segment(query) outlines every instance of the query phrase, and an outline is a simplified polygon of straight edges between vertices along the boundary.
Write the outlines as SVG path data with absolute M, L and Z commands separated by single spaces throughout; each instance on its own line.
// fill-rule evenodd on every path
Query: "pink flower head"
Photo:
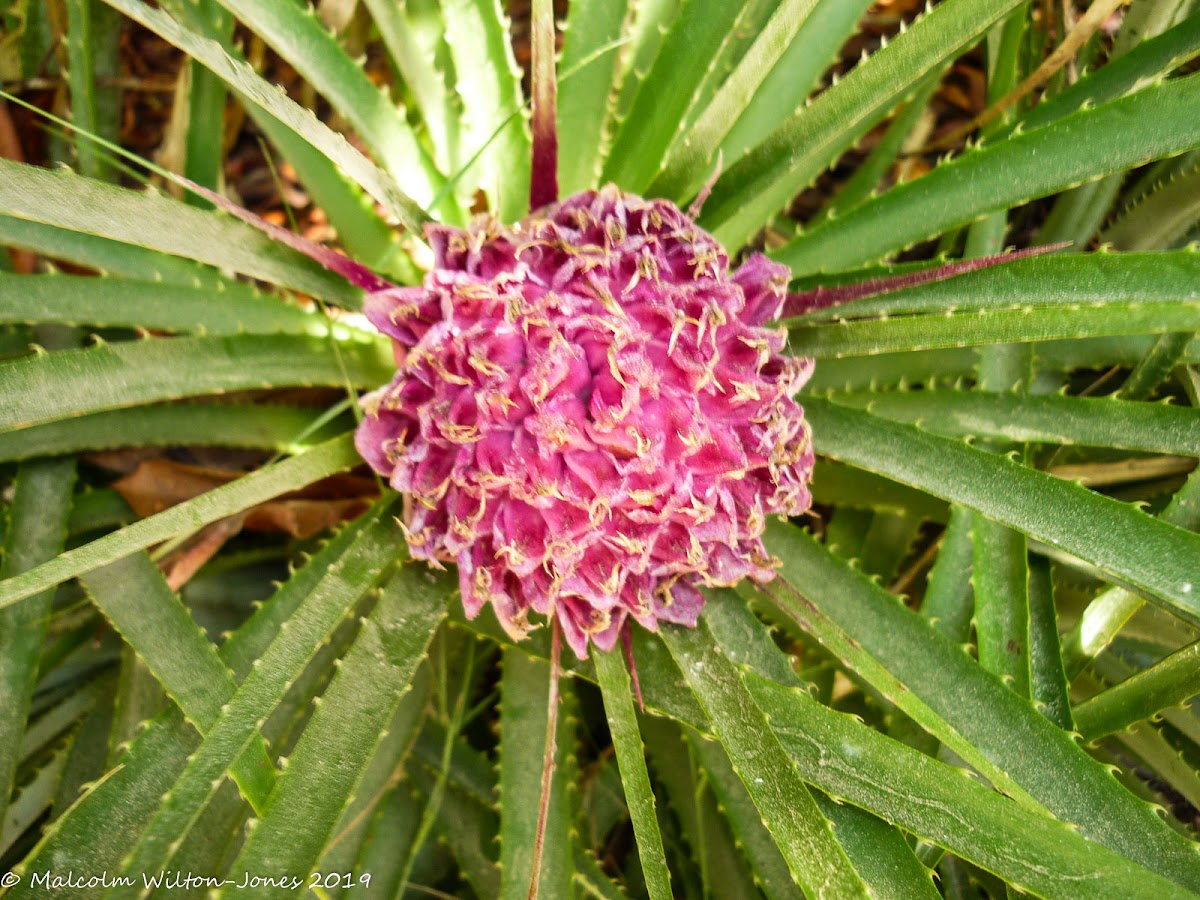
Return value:
M 557 615 L 569 644 L 582 659 L 591 638 L 601 650 L 610 650 L 629 617 L 653 631 L 660 620 L 694 626 L 704 599 L 697 585 L 732 585 L 747 576 L 763 582 L 775 574 L 761 540 L 767 514 L 796 515 L 808 508 L 813 451 L 802 409 L 792 398 L 812 372 L 812 362 L 781 355 L 786 333 L 761 326 L 781 313 L 789 270 L 757 254 L 731 275 L 724 249 L 670 202 L 627 195 L 611 187 L 572 196 L 509 228 L 484 218 L 465 229 L 428 226 L 437 264 L 419 288 L 389 288 L 369 293 L 365 311 L 374 324 L 398 343 L 399 370 L 392 383 L 364 399 L 366 416 L 355 437 L 360 454 L 397 489 L 412 497 L 405 530 L 413 557 L 457 562 L 464 606 L 471 618 L 490 602 L 507 633 L 517 640 L 530 631 L 529 612 Z

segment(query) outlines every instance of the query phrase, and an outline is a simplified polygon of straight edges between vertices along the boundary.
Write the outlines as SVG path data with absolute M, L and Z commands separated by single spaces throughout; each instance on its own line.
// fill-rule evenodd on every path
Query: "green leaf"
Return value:
M 1187 456 L 1195 454 L 1200 446 L 1200 418 L 1194 409 L 1165 404 L 1133 402 L 1110 398 L 1091 398 L 1054 395 L 1024 396 L 936 389 L 927 391 L 837 394 L 832 399 L 841 404 L 865 409 L 874 415 L 900 422 L 916 423 L 934 433 L 954 437 L 973 437 L 1012 441 L 1103 447 Z
M 737 67 L 721 85 L 712 99 L 702 110 L 694 122 L 676 134 L 665 157 L 660 163 L 647 193 L 652 196 L 670 197 L 682 200 L 694 193 L 709 176 L 720 146 L 741 115 L 752 103 L 757 93 L 775 65 L 784 54 L 817 6 L 816 0 L 781 0 L 755 38 L 753 46 L 746 48 Z
M 871 0 L 843 0 L 837 3 L 818 3 L 769 73 L 748 107 L 742 112 L 720 147 L 725 160 L 735 160 L 767 138 L 781 122 L 794 114 L 818 85 L 823 75 L 836 58 L 869 6 Z
M 766 139 L 731 165 L 717 182 L 700 220 L 726 247 L 739 247 L 896 105 L 912 95 L 923 78 L 977 40 L 994 23 L 1023 0 L 958 0 L 938 5 L 911 25 L 906 32 L 857 66 L 835 86 L 822 93 L 811 105 L 800 108 Z
M 766 900 L 803 900 L 804 894 L 796 883 L 774 838 L 764 825 L 761 815 L 719 743 L 701 738 L 694 732 L 684 730 L 683 735 L 690 753 L 702 768 L 708 786 L 716 798 L 724 818 L 752 869 L 758 886 Z
M 321 334 L 329 330 L 329 320 L 238 283 L 219 283 L 213 288 L 192 288 L 120 279 L 62 275 L 0 275 L 0 289 L 6 300 L 0 311 L 0 322 L 137 327 L 171 332 L 224 334 L 257 333 Z
M 1116 303 L 1084 308 L 1029 307 L 1010 309 L 952 312 L 875 320 L 866 319 L 828 325 L 794 326 L 789 331 L 789 353 L 817 358 L 853 356 L 905 350 L 915 350 L 1115 335 L 1150 334 L 1200 330 L 1200 301 L 1148 303 Z
M 1194 620 L 1200 619 L 1200 601 L 1194 588 L 1196 574 L 1189 561 L 1200 557 L 1200 536 L 1153 518 L 1132 507 L 982 450 L 812 397 L 805 406 L 819 453 L 913 486 L 962 505 L 1094 565 L 1106 574 L 1160 599 L 1172 612 Z
M 9 579 L 31 569 L 60 553 L 65 541 L 75 475 L 75 460 L 28 461 L 17 471 L 4 537 L 3 557 L 0 563 L 0 578 Z M 13 786 L 22 739 L 38 674 L 39 655 L 47 631 L 54 591 L 46 591 L 21 606 L 0 611 L 0 695 L 5 698 L 5 714 L 0 717 L 0 826 L 6 821 L 6 810 Z
M 817 791 L 813 796 L 850 860 L 869 887 L 873 897 L 900 900 L 937 896 L 926 870 L 916 858 L 902 833 L 865 811 L 835 802 Z M 711 591 L 703 614 L 721 652 L 737 665 L 784 685 L 798 687 L 804 684 L 768 630 L 735 592 L 720 589 Z M 725 753 L 712 742 L 692 741 L 693 750 L 703 761 L 727 816 L 743 845 L 749 847 L 754 841 L 753 830 L 770 839 L 744 787 L 738 782 L 739 798 L 727 778 L 736 778 Z M 764 887 L 770 885 L 762 865 L 771 859 L 758 848 L 749 856 Z M 777 882 L 777 895 L 792 896 L 795 886 L 788 877 L 789 893 Z M 751 829 L 749 820 L 751 811 L 756 829 Z M 778 861 L 787 873 L 782 857 Z M 739 824 L 739 816 L 748 821 Z
M 971 312 L 990 314 L 1007 310 L 1049 308 L 1069 311 L 1074 307 L 1127 303 L 1138 305 L 1200 300 L 1200 252 L 1187 250 L 1158 253 L 1098 253 L 1075 255 L 1052 255 L 1021 259 L 945 279 L 812 312 L 788 321 L 798 324 L 891 317 Z M 833 279 L 851 278 L 852 272 Z
M 982 668 L 998 676 L 1022 698 L 1031 698 L 1030 633 L 1028 547 L 1025 535 L 976 514 L 972 524 L 974 555 L 972 582 L 975 594 L 975 621 L 979 662 Z
M 7 607 L 42 590 L 115 561 L 165 540 L 192 533 L 207 524 L 361 463 L 354 448 L 352 435 L 329 441 L 303 453 L 264 468 L 230 483 L 144 519 L 132 525 L 65 553 L 24 573 L 0 582 L 0 608 Z
M 243 103 L 257 105 L 285 124 L 331 160 L 398 219 L 405 228 L 417 235 L 421 235 L 421 226 L 431 217 L 396 184 L 391 175 L 381 170 L 310 112 L 295 103 L 255 73 L 247 64 L 233 58 L 217 43 L 184 27 L 160 10 L 151 8 L 138 0 L 104 0 L 128 16 L 176 46 L 224 80 L 238 95 Z
M 420 806 L 414 802 L 411 785 L 401 785 L 403 765 L 426 721 L 426 712 L 431 700 L 431 680 L 429 664 L 416 667 L 410 686 L 401 698 L 381 740 L 343 810 L 316 868 L 325 873 L 357 871 L 375 876 L 387 870 L 397 880 L 401 877 L 420 818 Z M 374 846 L 379 829 L 399 825 L 398 819 L 406 823 L 395 841 L 382 848 Z M 383 812 L 389 802 L 404 809 L 404 816 L 396 816 L 397 811 Z M 392 818 L 392 824 L 380 825 L 381 816 Z
M 611 136 L 625 119 L 661 48 L 665 38 L 680 15 L 685 0 L 638 0 L 630 10 L 623 33 L 625 47 L 621 50 L 614 92 L 606 124 L 606 134 Z
M 445 21 L 446 37 L 453 59 L 458 91 L 463 103 L 464 143 L 468 157 L 483 149 L 482 157 L 474 165 L 476 182 L 482 185 L 488 196 L 490 208 L 505 221 L 516 221 L 528 211 L 531 143 L 523 114 L 511 119 L 514 113 L 522 112 L 524 104 L 519 73 L 508 37 L 507 20 L 498 0 L 443 0 L 441 5 Z
M 1200 866 L 1191 843 L 1178 835 L 1147 806 L 1114 781 L 1106 769 L 1086 755 L 1073 740 L 977 663 L 951 640 L 803 532 L 791 526 L 770 524 L 767 531 L 767 547 L 784 561 L 781 577 L 761 588 L 854 671 L 976 769 L 996 787 L 1019 802 L 1006 815 L 1019 820 L 1017 809 L 1028 809 L 1031 820 L 1040 806 L 1079 829 L 1086 838 L 1185 886 L 1200 886 Z M 835 796 L 848 795 L 820 780 L 816 783 Z M 867 808 L 893 822 L 886 809 L 873 804 Z
M 215 269 L 179 257 L 167 255 L 147 248 L 0 214 L 0 244 L 25 249 L 55 260 L 63 260 L 95 269 L 103 273 L 165 284 L 192 287 L 226 285 L 234 284 L 233 279 L 225 277 Z
M 899 186 L 802 235 L 771 255 L 800 274 L 845 268 L 868 263 L 986 215 L 1160 158 L 1184 152 L 1200 145 L 1200 125 L 1190 113 L 1200 101 L 1200 78 L 1186 77 L 1148 87 L 1132 95 L 1080 111 L 1045 126 L 967 152 L 922 177 Z M 1131 120 L 1146 124 L 1144 128 L 1124 127 Z
M 388 518 L 370 524 L 347 553 L 331 566 L 325 579 L 292 614 L 219 715 L 147 826 L 134 836 L 135 848 L 122 864 L 121 875 L 135 877 L 132 886 L 113 889 L 112 897 L 141 895 L 140 873 L 156 873 L 165 865 L 176 841 L 184 839 L 230 764 L 244 752 L 258 734 L 258 725 L 282 700 L 288 688 L 323 643 L 394 559 L 398 528 Z
M 178 708 L 173 706 L 142 728 L 120 757 L 120 766 L 89 788 L 79 802 L 56 822 L 22 864 L 21 870 L 26 876 L 63 865 L 78 871 L 116 871 L 129 848 L 129 836 L 147 824 L 173 781 L 199 743 L 199 735 L 184 720 Z M 329 571 L 357 540 L 365 526 L 378 520 L 378 508 L 347 526 L 290 579 L 220 646 L 218 653 L 240 681 L 292 615 L 313 592 L 341 583 Z M 26 877 L 5 896 L 27 900 L 44 898 L 46 892 L 32 884 L 31 877 Z M 110 827 L 113 821 L 123 822 L 122 830 Z
M 770 737 L 768 722 L 747 692 L 743 674 L 717 648 L 705 624 L 690 630 L 677 628 L 665 629 L 662 637 L 690 687 L 705 710 L 714 731 L 770 829 L 796 881 L 813 897 L 823 892 L 845 897 L 870 896 L 867 888 L 831 832 L 827 822 L 804 785 L 796 777 L 780 745 Z
M 891 170 L 910 139 L 917 140 L 920 136 L 912 137 L 918 124 L 926 114 L 931 100 L 940 86 L 945 72 L 943 68 L 930 73 L 918 85 L 914 95 L 897 110 L 885 133 L 869 154 L 825 206 L 822 214 L 823 218 L 831 217 L 841 210 L 849 209 L 870 198 Z
M 388 254 L 394 247 L 394 231 L 376 211 L 375 206 L 358 185 L 344 175 L 334 163 L 288 126 L 257 105 L 249 104 L 243 108 L 296 171 L 297 177 L 311 196 L 314 206 L 322 210 L 335 230 L 339 241 L 354 258 L 372 267 L 383 268 Z M 189 62 L 191 81 L 189 96 L 189 122 L 184 174 L 206 187 L 218 191 L 217 171 L 222 164 L 224 115 L 226 92 L 224 83 L 212 72 Z M 232 44 L 234 20 L 215 0 L 203 0 L 199 3 L 182 0 L 170 0 L 162 5 L 169 13 L 192 29 L 218 42 L 227 53 L 239 59 L 239 51 Z M 208 201 L 188 194 L 187 202 L 208 209 Z
M 403 114 L 369 78 L 361 65 L 342 49 L 335 37 L 320 23 L 313 9 L 271 0 L 218 0 L 223 6 L 240 19 L 295 68 L 346 119 L 392 177 L 402 181 L 417 204 L 428 205 L 443 185 L 443 180 L 417 141 Z M 419 232 L 406 222 L 406 227 Z
M 344 432 L 346 422 L 340 421 L 312 429 L 323 415 L 321 410 L 267 404 L 245 405 L 192 403 L 144 406 L 87 415 L 15 431 L 0 433 L 0 462 L 128 446 L 216 446 L 270 450 L 291 453 Z
M 1163 660 L 1080 704 L 1073 709 L 1077 730 L 1089 741 L 1123 730 L 1138 722 L 1143 721 L 1168 708 L 1179 705 L 1200 692 L 1200 643 L 1192 643 Z
M 305 875 L 314 870 L 341 811 L 351 796 L 402 697 L 409 691 L 416 667 L 424 657 L 431 637 L 445 613 L 447 601 L 454 591 L 454 580 L 445 573 L 431 577 L 423 563 L 408 563 L 390 580 L 317 706 L 268 803 L 266 811 L 249 836 L 231 870 L 255 872 L 278 871 Z M 291 896 L 292 890 L 262 890 L 261 896 Z M 371 691 L 362 691 L 363 684 L 371 684 Z
M 186 76 L 188 80 L 186 131 L 184 138 L 184 176 L 214 191 L 219 190 L 224 161 L 225 106 L 228 98 L 225 85 L 214 73 L 187 60 Z M 213 0 L 197 0 L 187 5 L 195 21 L 204 21 L 207 27 L 197 29 L 229 48 L 234 30 L 234 20 Z M 209 208 L 208 201 L 190 194 L 186 199 L 190 204 L 202 208 Z M 109 9 L 110 14 L 117 16 L 116 10 Z
M 0 393 L 13 399 L 0 412 L 0 430 L 18 429 L 95 412 L 191 396 L 283 386 L 343 385 L 376 386 L 389 380 L 394 371 L 389 352 L 380 343 L 342 343 L 334 354 L 326 340 L 306 337 L 249 335 L 237 337 L 190 337 L 104 344 L 84 349 L 45 353 L 0 363 Z
M 955 506 L 952 511 L 949 522 L 942 537 L 937 556 L 928 578 L 927 586 L 920 608 L 920 614 L 953 642 L 962 645 L 967 643 L 970 637 L 973 608 L 972 588 L 970 582 L 974 560 L 971 528 L 973 517 L 969 510 Z
M 159 252 L 181 256 L 311 294 L 341 305 L 358 306 L 361 292 L 296 251 L 275 242 L 255 228 L 216 213 L 200 210 L 151 192 L 136 192 L 77 176 L 66 171 L 54 172 L 0 159 L 0 212 L 11 217 L 135 245 Z
M 548 665 L 514 649 L 504 652 L 500 708 L 502 739 L 500 747 L 500 861 L 501 879 L 499 897 L 514 898 L 530 896 L 533 861 L 542 788 L 542 764 L 545 754 L 550 673 Z M 538 888 L 547 897 L 570 897 L 572 860 L 571 815 L 567 781 L 562 772 L 565 754 L 573 753 L 573 723 L 560 712 L 556 737 L 555 770 L 552 780 Z
M 617 182 L 623 189 L 643 194 L 658 170 L 661 161 L 682 127 L 688 111 L 695 101 L 700 80 L 751 5 L 725 2 L 721 0 L 685 0 L 679 16 L 666 36 L 647 77 L 642 83 L 628 113 L 616 133 L 603 172 L 603 180 Z
M 558 66 L 560 75 L 557 109 L 560 191 L 566 196 L 598 186 L 601 173 L 606 120 L 621 50 L 617 45 L 628 13 L 629 0 L 609 0 L 609 2 L 574 3 L 569 5 L 562 52 Z M 562 78 L 561 74 L 573 70 L 571 78 Z
M 1172 247 L 1184 240 L 1200 219 L 1200 168 L 1177 176 L 1168 183 L 1160 186 L 1138 201 L 1136 205 L 1124 211 L 1118 219 L 1100 233 L 1099 240 L 1119 250 L 1132 251 Z
M 923 521 L 945 522 L 949 514 L 944 502 L 925 493 L 860 469 L 818 458 L 815 464 L 812 485 L 813 496 L 817 502 L 849 508 L 913 516 Z
M 603 695 L 605 711 L 623 783 L 625 796 L 636 838 L 648 895 L 653 900 L 669 900 L 672 896 L 669 873 L 655 810 L 655 801 L 645 763 L 644 750 L 633 705 L 631 680 L 622 660 L 616 650 L 606 653 L 593 649 L 592 657 Z
M 999 875 L 1018 889 L 1048 897 L 1107 899 L 1117 896 L 1150 900 L 1157 896 L 1186 897 L 1191 893 L 1081 836 L 1069 826 L 1041 813 L 1031 812 L 955 769 L 887 738 L 847 716 L 821 707 L 801 689 L 782 687 L 751 672 L 744 679 L 756 702 L 762 707 L 800 774 L 835 795 L 865 808 Z
M 646 742 L 648 763 L 656 776 L 655 784 L 664 800 L 659 819 L 677 890 L 685 897 L 716 897 L 744 900 L 762 897 L 746 859 L 712 791 L 707 788 L 704 773 L 691 756 L 682 728 L 675 723 L 652 717 L 642 716 L 641 730 Z M 668 659 L 672 676 L 678 679 L 678 668 Z M 660 640 L 658 645 L 667 653 Z
M 1033 557 L 1029 563 L 1030 647 L 1032 686 L 1032 699 L 1045 716 L 1064 731 L 1073 732 L 1077 731 L 1072 717 L 1056 612 L 1053 580 L 1049 561 L 1041 557 Z
M 162 573 L 145 552 L 139 552 L 82 576 L 82 582 L 93 602 L 139 657 L 167 693 L 201 734 L 207 733 L 216 722 L 222 706 L 233 696 L 237 683 L 176 592 L 169 587 Z M 246 798 L 261 811 L 274 784 L 274 771 L 261 737 L 239 759 L 233 774 Z
M 68 57 L 68 80 L 71 98 L 71 120 L 81 128 L 115 139 L 121 113 L 119 88 L 111 84 L 104 86 L 101 81 L 110 81 L 120 74 L 119 45 L 120 18 L 96 0 L 66 0 L 67 22 L 64 36 Z M 78 141 L 75 148 L 81 173 L 91 177 L 111 180 L 113 174 L 91 143 Z
M 1045 98 L 1022 117 L 1019 122 L 1001 132 L 1006 135 L 1019 126 L 1023 131 L 1037 128 L 1089 106 L 1093 106 L 1125 95 L 1148 83 L 1164 78 L 1181 65 L 1200 53 L 1200 19 L 1188 17 L 1174 27 L 1140 43 L 1058 93 Z

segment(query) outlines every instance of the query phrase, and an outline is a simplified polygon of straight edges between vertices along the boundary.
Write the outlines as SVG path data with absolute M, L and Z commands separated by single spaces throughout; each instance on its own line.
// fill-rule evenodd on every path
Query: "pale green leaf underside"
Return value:
M 131 191 L 64 171 L 55 172 L 0 159 L 0 214 L 118 241 L 198 261 L 308 293 L 339 304 L 358 306 L 361 292 L 301 254 L 274 241 L 252 226 L 216 213 L 199 210 L 155 193 Z

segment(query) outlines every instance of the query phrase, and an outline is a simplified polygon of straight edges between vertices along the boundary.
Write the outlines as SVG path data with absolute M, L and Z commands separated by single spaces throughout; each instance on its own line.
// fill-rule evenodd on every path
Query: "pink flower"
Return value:
M 781 355 L 786 332 L 761 327 L 781 312 L 789 271 L 757 254 L 731 275 L 725 250 L 671 203 L 623 194 L 611 186 L 553 204 L 512 228 L 481 219 L 468 229 L 428 226 L 437 264 L 420 288 L 387 288 L 369 293 L 365 312 L 374 324 L 398 343 L 399 370 L 392 383 L 363 399 L 367 414 L 356 435 L 360 454 L 397 489 L 412 497 L 406 527 L 411 554 L 432 562 L 457 561 L 464 606 L 471 618 L 488 602 L 514 640 L 530 631 L 529 612 L 557 615 L 569 645 L 583 658 L 590 640 L 610 650 L 629 617 L 653 631 L 660 620 L 694 626 L 704 600 L 697 585 L 732 585 L 747 576 L 763 582 L 775 574 L 760 538 L 767 514 L 796 515 L 808 508 L 813 451 L 802 409 L 792 398 L 812 372 L 812 362 Z

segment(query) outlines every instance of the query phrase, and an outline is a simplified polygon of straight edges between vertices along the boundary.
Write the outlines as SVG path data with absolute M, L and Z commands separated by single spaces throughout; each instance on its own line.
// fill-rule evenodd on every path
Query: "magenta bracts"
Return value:
M 369 293 L 365 309 L 372 323 L 396 342 L 400 369 L 391 384 L 364 398 L 366 416 L 357 433 L 358 451 L 395 489 L 412 495 L 406 531 L 413 557 L 458 563 L 465 612 L 472 617 L 490 602 L 507 633 L 519 639 L 532 627 L 528 614 L 556 612 L 569 645 L 583 658 L 590 638 L 601 650 L 611 649 L 628 617 L 653 630 L 660 620 L 694 626 L 704 599 L 697 585 L 732 585 L 747 576 L 763 582 L 774 574 L 760 537 L 768 514 L 796 515 L 808 508 L 813 452 L 802 409 L 792 398 L 811 374 L 812 362 L 781 355 L 786 332 L 762 327 L 780 314 L 789 272 L 758 254 L 730 275 L 725 250 L 667 200 L 650 201 L 607 187 L 549 206 L 512 228 L 481 218 L 465 230 L 435 224 L 426 229 L 437 263 L 420 288 L 390 288 Z

